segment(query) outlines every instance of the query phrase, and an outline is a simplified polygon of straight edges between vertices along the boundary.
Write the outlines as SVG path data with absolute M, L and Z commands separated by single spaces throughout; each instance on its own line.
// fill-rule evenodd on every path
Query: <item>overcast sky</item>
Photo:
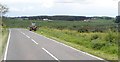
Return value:
M 8 6 L 9 8 L 9 12 L 5 15 L 10 16 L 29 16 L 44 15 L 69 15 L 84 16 L 109 16 L 116 17 L 114 16 L 118 15 L 118 0 L 0 0 L 0 4 L 1 3 Z

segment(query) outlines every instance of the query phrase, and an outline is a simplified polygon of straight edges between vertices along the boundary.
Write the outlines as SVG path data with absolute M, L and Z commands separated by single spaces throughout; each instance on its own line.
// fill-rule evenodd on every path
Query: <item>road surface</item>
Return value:
M 65 61 L 69 60 L 69 62 L 73 60 L 74 60 L 74 62 L 76 61 L 75 60 L 79 62 L 83 60 L 87 60 L 85 61 L 91 60 L 95 61 L 96 60 L 104 60 L 102 59 L 87 53 L 80 51 L 77 50 L 71 47 L 64 44 L 58 42 L 54 40 L 48 38 L 41 35 L 39 35 L 35 33 L 25 29 L 23 29 L 12 28 L 8 31 L 10 31 L 9 35 L 6 49 L 5 53 L 4 60 L 53 60 L 58 62 L 62 62 L 63 59 L 63 61 L 67 60 Z

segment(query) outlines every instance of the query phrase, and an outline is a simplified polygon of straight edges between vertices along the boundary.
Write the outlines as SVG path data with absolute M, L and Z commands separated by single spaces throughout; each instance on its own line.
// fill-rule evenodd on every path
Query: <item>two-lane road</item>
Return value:
M 59 60 L 104 60 L 102 59 L 87 53 L 80 51 L 77 50 L 64 44 L 60 43 L 56 41 L 45 37 L 41 35 L 39 35 L 35 33 L 24 29 L 19 29 L 13 28 L 11 29 L 10 30 L 9 36 L 8 40 L 5 54 L 4 59 L 5 60 L 55 60 L 59 62 L 59 61 L 62 62 Z

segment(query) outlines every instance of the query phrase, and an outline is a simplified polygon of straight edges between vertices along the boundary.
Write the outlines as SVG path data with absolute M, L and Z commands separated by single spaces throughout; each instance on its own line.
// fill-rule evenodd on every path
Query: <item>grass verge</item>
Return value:
M 118 48 L 118 47 L 115 41 L 117 40 L 117 36 L 115 35 L 118 33 L 110 33 L 112 32 L 106 33 L 98 33 L 100 32 L 94 33 L 79 33 L 75 31 L 66 30 L 62 30 L 47 28 L 42 28 L 36 32 L 39 34 L 41 34 L 45 36 L 53 39 L 63 43 L 67 45 L 71 46 L 79 50 L 81 50 L 89 53 L 99 57 L 103 58 L 107 60 L 118 60 L 118 54 L 117 56 L 118 50 L 117 52 Z
M 0 31 L 0 40 L 1 38 L 0 43 L 0 58 L 1 60 L 4 53 L 4 50 L 7 42 L 8 34 L 8 30 L 5 28 L 1 28 Z

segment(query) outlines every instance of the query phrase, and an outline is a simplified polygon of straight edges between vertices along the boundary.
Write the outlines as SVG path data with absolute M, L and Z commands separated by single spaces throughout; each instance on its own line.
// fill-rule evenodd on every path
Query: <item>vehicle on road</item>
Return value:
M 29 28 L 30 31 L 34 30 L 35 31 L 36 31 L 38 27 L 37 27 L 35 23 L 32 23 L 32 24 Z

